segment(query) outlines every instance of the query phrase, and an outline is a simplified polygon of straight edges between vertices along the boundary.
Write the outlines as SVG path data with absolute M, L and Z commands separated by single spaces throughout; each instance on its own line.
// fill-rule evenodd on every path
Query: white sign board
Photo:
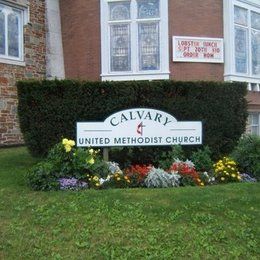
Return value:
M 148 146 L 171 145 L 193 145 L 202 144 L 202 122 L 178 122 L 174 117 L 169 114 L 159 110 L 143 108 L 137 108 L 120 111 L 110 116 L 103 122 L 77 122 L 77 147 L 102 147 L 125 146 Z
M 195 62 L 218 63 L 224 63 L 224 47 L 222 38 L 207 38 L 191 37 L 173 36 L 173 62 Z

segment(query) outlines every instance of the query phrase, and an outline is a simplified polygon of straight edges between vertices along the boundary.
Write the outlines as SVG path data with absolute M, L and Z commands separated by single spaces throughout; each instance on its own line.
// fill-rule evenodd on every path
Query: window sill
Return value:
M 259 85 L 260 81 L 260 77 L 255 77 L 244 75 L 229 74 L 225 74 L 227 75 L 224 75 L 224 80 L 227 81 L 235 81 L 251 83 L 258 83 Z
M 0 63 L 2 63 L 10 65 L 23 66 L 23 67 L 27 65 L 25 63 L 24 61 L 14 60 L 4 58 L 0 58 Z
M 121 81 L 140 80 L 165 80 L 169 79 L 169 72 L 165 73 L 159 72 L 161 73 L 152 73 L 140 74 L 142 73 L 136 74 L 101 74 L 102 81 Z

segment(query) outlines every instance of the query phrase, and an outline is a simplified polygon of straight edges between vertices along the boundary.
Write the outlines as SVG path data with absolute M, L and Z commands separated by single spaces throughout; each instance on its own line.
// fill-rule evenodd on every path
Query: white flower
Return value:
M 203 176 L 204 175 L 209 178 L 209 176 L 207 172 L 203 172 Z
M 100 185 L 101 185 L 108 180 L 101 178 L 98 180 L 100 181 Z

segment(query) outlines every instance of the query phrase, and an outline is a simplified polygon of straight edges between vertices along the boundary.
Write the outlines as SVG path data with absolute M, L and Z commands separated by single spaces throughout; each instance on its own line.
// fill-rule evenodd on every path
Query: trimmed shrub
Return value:
M 103 121 L 110 115 L 120 110 L 139 107 L 160 109 L 167 112 L 175 117 L 179 121 L 203 121 L 203 144 L 209 146 L 213 153 L 214 157 L 230 153 L 233 149 L 237 141 L 245 129 L 247 114 L 247 103 L 245 99 L 246 91 L 246 85 L 241 83 L 199 82 L 149 81 L 114 82 L 87 82 L 72 80 L 43 81 L 21 81 L 17 83 L 19 102 L 18 111 L 21 129 L 26 143 L 31 153 L 36 156 L 45 156 L 51 147 L 64 137 L 75 139 L 76 133 L 76 122 L 85 121 Z M 170 147 L 135 147 L 130 149 L 126 148 L 121 158 L 110 158 L 120 162 L 125 160 L 130 150 L 132 164 L 147 164 L 152 163 L 155 157 L 163 151 L 170 151 Z
M 240 169 L 241 172 L 250 174 L 257 178 L 259 181 L 260 179 L 260 137 L 255 135 L 245 135 L 243 136 L 242 136 L 234 150 L 231 155 L 231 157 L 235 159 L 238 162 Z

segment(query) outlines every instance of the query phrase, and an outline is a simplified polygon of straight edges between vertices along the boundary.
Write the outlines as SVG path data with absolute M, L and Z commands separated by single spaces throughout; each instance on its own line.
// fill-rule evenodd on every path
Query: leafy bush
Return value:
M 192 153 L 191 160 L 194 164 L 197 171 L 203 172 L 207 171 L 211 171 L 213 166 L 213 162 L 211 159 L 211 155 L 212 153 L 207 145 L 203 149 L 199 149 L 199 150 Z
M 28 182 L 32 189 L 37 190 L 55 190 L 60 188 L 65 189 L 75 188 L 79 188 L 84 180 L 87 178 L 87 174 L 92 175 L 95 170 L 99 164 L 97 159 L 95 163 L 97 151 L 90 149 L 75 148 L 75 143 L 73 140 L 63 139 L 62 143 L 59 143 L 52 148 L 49 153 L 45 161 L 41 162 L 28 172 Z
M 227 154 L 231 152 L 240 136 L 244 132 L 247 118 L 246 84 L 242 83 L 212 82 L 177 82 L 168 80 L 162 81 L 101 82 L 87 82 L 72 80 L 45 81 L 21 81 L 17 83 L 19 103 L 18 111 L 21 129 L 27 146 L 32 154 L 36 156 L 45 156 L 51 148 L 65 136 L 75 139 L 76 135 L 75 128 L 76 122 L 83 121 L 103 121 L 110 115 L 120 110 L 138 107 L 147 107 L 162 110 L 171 114 L 180 121 L 203 121 L 203 145 L 208 145 L 213 152 L 213 159 L 223 154 Z M 150 147 L 140 148 L 136 147 L 131 149 L 127 148 L 118 151 L 111 155 L 111 159 L 121 163 L 128 157 L 132 164 L 150 164 L 161 151 L 170 151 L 171 147 Z
M 215 177 L 218 182 L 222 183 L 233 182 L 237 182 L 241 180 L 241 177 L 237 167 L 237 165 L 235 161 L 228 157 L 223 157 L 223 159 L 218 161 L 216 164 L 214 164 Z
M 162 151 L 162 152 L 157 154 L 154 161 L 154 165 L 159 165 L 157 166 L 163 169 L 169 169 L 172 164 L 175 160 L 176 159 L 184 160 L 185 156 L 184 152 L 181 145 L 171 146 L 171 150 L 167 151 Z
M 237 146 L 235 148 L 231 155 L 232 158 L 238 162 L 240 169 L 241 172 L 250 174 L 257 178 L 259 181 L 260 179 L 260 138 L 259 136 L 251 135 L 245 135 L 240 138 L 240 139 Z
M 30 187 L 34 190 L 43 190 L 41 191 L 58 190 L 59 186 L 58 179 L 60 176 L 59 172 L 55 172 L 53 166 L 50 162 L 41 162 L 34 167 L 28 172 L 27 177 L 28 183 Z
M 179 176 L 175 174 L 169 174 L 163 170 L 159 168 L 157 169 L 153 167 L 149 172 L 144 182 L 145 186 L 149 188 L 160 188 L 175 187 L 179 186 Z

